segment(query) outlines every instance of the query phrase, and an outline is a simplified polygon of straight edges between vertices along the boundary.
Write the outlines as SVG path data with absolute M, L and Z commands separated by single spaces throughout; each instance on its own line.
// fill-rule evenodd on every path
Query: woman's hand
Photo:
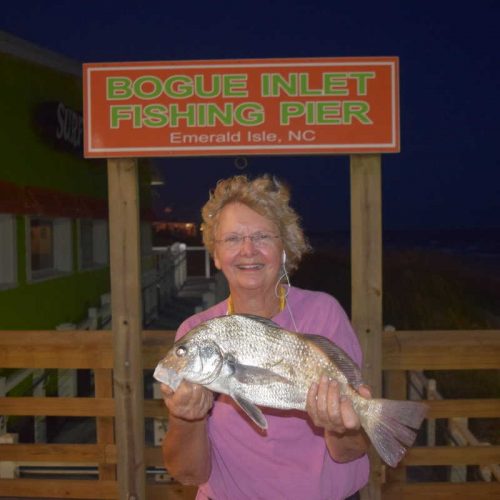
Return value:
M 211 472 L 210 443 L 207 431 L 207 419 L 205 418 L 212 407 L 214 398 L 212 392 L 201 385 L 193 384 L 183 380 L 175 392 L 167 385 L 161 383 L 161 390 L 165 404 L 169 411 L 169 426 L 162 445 L 165 466 L 174 477 L 183 484 L 198 485 L 207 481 Z
M 314 424 L 318 427 L 324 428 L 327 431 L 342 435 L 348 431 L 359 430 L 361 426 L 359 418 L 353 408 L 351 401 L 340 394 L 340 386 L 336 380 L 329 380 L 327 376 L 323 375 L 318 383 L 313 383 L 308 392 L 306 409 Z M 360 395 L 366 398 L 371 398 L 371 394 L 368 386 L 360 386 L 359 391 Z
M 200 385 L 191 383 L 185 380 L 183 380 L 175 392 L 167 385 L 161 383 L 161 390 L 165 404 L 171 415 L 184 420 L 193 421 L 203 419 L 212 407 L 214 398 L 213 392 Z
M 339 463 L 345 463 L 359 458 L 366 453 L 370 442 L 361 427 L 360 419 L 355 412 L 351 402 L 348 398 L 342 397 L 340 393 L 340 385 L 335 381 L 331 381 L 323 375 L 319 383 L 313 383 L 308 392 L 306 409 L 315 426 L 324 428 L 324 436 L 327 448 L 331 457 Z M 358 388 L 359 394 L 366 398 L 372 398 L 368 386 L 362 386 Z

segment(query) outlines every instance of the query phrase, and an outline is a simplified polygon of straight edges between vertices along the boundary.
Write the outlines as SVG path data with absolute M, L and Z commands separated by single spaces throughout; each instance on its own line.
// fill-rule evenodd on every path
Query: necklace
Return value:
M 286 292 L 284 286 L 281 285 L 279 288 L 279 312 L 282 312 L 284 310 L 286 303 Z M 227 315 L 231 315 L 234 314 L 234 306 L 233 301 L 231 296 L 230 294 L 227 300 Z

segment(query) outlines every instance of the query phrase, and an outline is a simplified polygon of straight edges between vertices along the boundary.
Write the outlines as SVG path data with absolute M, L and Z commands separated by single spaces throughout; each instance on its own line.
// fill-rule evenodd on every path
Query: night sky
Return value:
M 346 2 L 328 1 L 169 2 L 95 1 L 77 2 L 64 0 L 55 2 L 22 1 L 3 3 L 0 29 L 38 45 L 82 62 L 95 62 L 286 57 L 399 56 L 400 63 L 401 153 L 383 155 L 383 215 L 385 229 L 500 227 L 500 167 L 498 157 L 499 20 L 500 5 L 498 1 L 479 0 L 463 5 L 453 1 L 369 1 Z M 306 228 L 313 230 L 347 228 L 349 224 L 349 173 L 347 157 L 274 157 L 247 157 L 248 165 L 242 171 L 236 167 L 234 158 L 186 158 L 153 160 L 167 183 L 157 193 L 156 204 L 158 209 L 169 205 L 174 218 L 196 220 L 201 206 L 218 179 L 242 172 L 250 175 L 267 172 L 283 177 L 292 187 L 294 205 L 302 215 Z

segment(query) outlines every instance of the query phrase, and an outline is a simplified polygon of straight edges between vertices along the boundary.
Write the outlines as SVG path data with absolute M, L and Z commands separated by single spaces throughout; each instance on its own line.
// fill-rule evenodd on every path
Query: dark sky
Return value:
M 498 107 L 500 2 L 483 0 L 462 4 L 454 1 L 375 1 L 340 2 L 333 0 L 281 1 L 206 1 L 120 2 L 63 0 L 53 2 L 23 1 L 3 3 L 0 29 L 43 47 L 84 62 L 286 57 L 399 56 L 400 67 L 401 153 L 383 156 L 383 213 L 385 228 L 435 228 L 500 227 L 500 184 Z M 286 179 L 292 187 L 294 202 L 309 229 L 346 228 L 349 223 L 349 182 L 347 157 L 249 157 L 247 167 L 241 171 L 252 175 L 263 172 L 271 172 Z M 171 205 L 175 217 L 194 219 L 217 179 L 239 173 L 233 158 L 155 159 L 166 182 L 157 205 Z

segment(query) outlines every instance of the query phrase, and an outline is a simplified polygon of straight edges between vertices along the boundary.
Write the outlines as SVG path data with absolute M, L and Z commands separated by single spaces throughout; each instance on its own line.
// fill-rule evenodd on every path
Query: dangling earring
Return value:
M 286 251 L 283 249 L 281 262 L 282 266 L 282 273 L 279 278 L 275 288 L 275 294 L 279 297 L 280 301 L 280 310 L 282 310 L 286 307 L 289 313 L 296 332 L 299 332 L 287 298 L 290 291 L 291 285 L 289 277 L 287 272 L 286 265 L 287 258 Z M 288 286 L 288 287 L 281 285 L 281 281 L 284 277 Z M 278 286 L 279 288 L 279 295 L 278 292 Z
M 281 275 L 279 277 L 275 287 L 275 295 L 280 298 L 280 303 L 282 300 L 282 306 L 284 307 L 289 290 L 289 288 L 291 285 L 289 277 L 286 268 L 286 262 L 287 258 L 285 249 L 282 252 L 282 257 L 281 261 L 282 269 Z M 288 285 L 288 289 L 280 285 L 281 281 L 284 277 Z

